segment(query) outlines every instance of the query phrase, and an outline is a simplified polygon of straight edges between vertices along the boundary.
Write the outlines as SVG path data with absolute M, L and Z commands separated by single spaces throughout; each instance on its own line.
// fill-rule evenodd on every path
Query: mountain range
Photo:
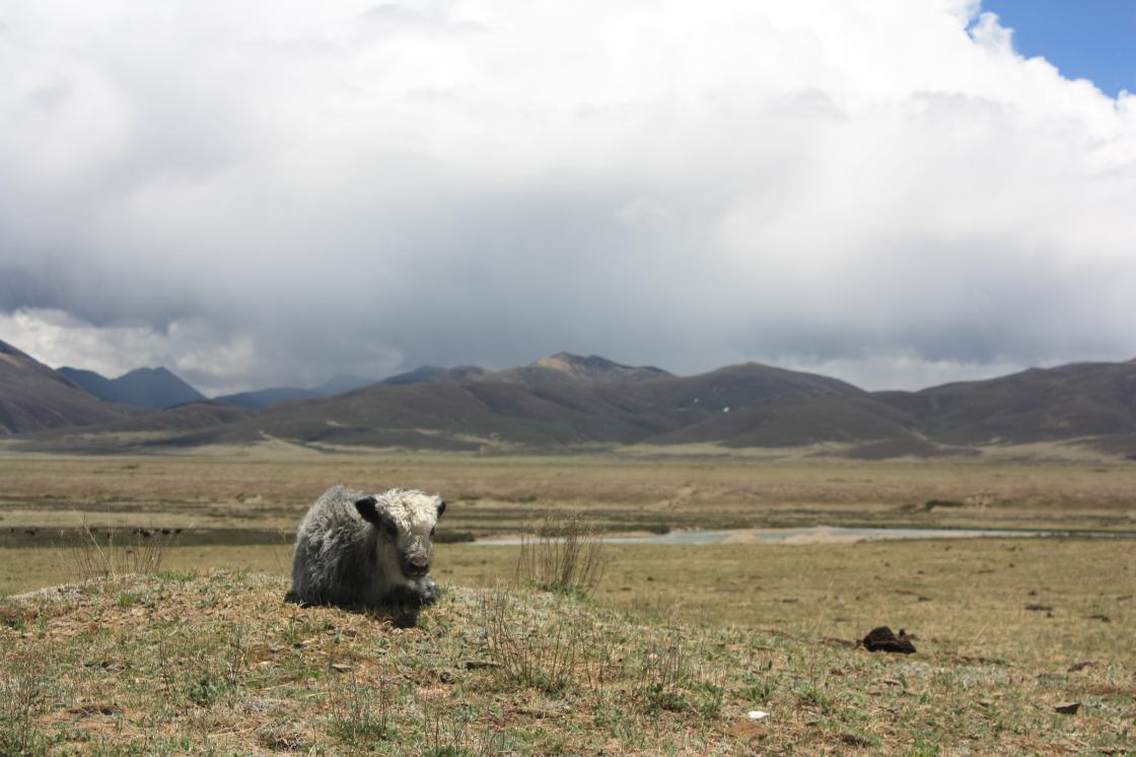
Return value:
M 219 396 L 214 401 L 249 409 L 258 410 L 289 402 L 300 400 L 331 396 L 374 383 L 373 380 L 351 375 L 338 375 L 315 387 L 309 388 L 285 387 L 275 387 Z
M 73 383 L 95 397 L 110 402 L 119 402 L 152 409 L 164 409 L 191 402 L 205 401 L 205 396 L 164 367 L 135 369 L 115 379 L 109 379 L 93 371 L 62 366 L 57 372 Z
M 105 423 L 129 417 L 133 412 L 130 408 L 99 400 L 73 383 L 64 376 L 7 343 L 0 341 L 0 435 L 64 427 Z
M 601 357 L 559 353 L 523 366 L 497 371 L 471 366 L 452 368 L 426 366 L 374 383 L 345 379 L 346 392 L 331 392 L 335 387 L 265 390 L 207 400 L 187 386 L 197 397 L 163 410 L 144 410 L 138 395 L 112 394 L 116 404 L 96 397 L 108 396 L 106 386 L 72 370 L 55 372 L 5 344 L 0 363 L 0 433 L 35 432 L 41 446 L 75 435 L 64 427 L 81 427 L 85 440 L 124 431 L 151 431 L 145 446 L 243 444 L 274 438 L 312 446 L 351 445 L 463 450 L 577 448 L 582 446 L 711 444 L 730 448 L 802 446 L 834 442 L 856 457 L 974 453 L 981 446 L 1070 440 L 1125 454 L 1136 448 L 1136 362 L 1072 364 L 1048 369 L 1033 369 L 989 380 L 955 383 L 917 391 L 869 392 L 834 378 L 753 363 L 728 366 L 696 376 L 675 376 L 657 367 L 624 365 Z M 180 380 L 159 368 L 146 375 L 172 390 Z M 166 402 L 184 396 L 174 393 L 145 395 L 146 400 Z

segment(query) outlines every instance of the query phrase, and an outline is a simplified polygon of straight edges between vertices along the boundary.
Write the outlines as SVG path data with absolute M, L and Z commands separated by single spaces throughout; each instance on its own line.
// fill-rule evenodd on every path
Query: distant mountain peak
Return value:
M 583 356 L 563 351 L 550 356 L 540 358 L 530 365 L 533 367 L 557 371 L 575 378 L 586 379 L 635 378 L 666 377 L 672 375 L 662 369 L 651 366 L 632 366 L 621 364 L 598 355 Z
M 140 367 L 129 371 L 116 379 L 116 380 L 132 376 L 149 376 L 165 378 L 170 377 L 180 380 L 174 373 L 164 366 L 156 366 L 152 367 Z
M 114 379 L 108 379 L 93 371 L 64 367 L 59 369 L 59 373 L 94 396 L 107 401 L 124 403 L 157 409 L 163 409 L 190 402 L 198 402 L 207 398 L 163 365 L 134 369 Z

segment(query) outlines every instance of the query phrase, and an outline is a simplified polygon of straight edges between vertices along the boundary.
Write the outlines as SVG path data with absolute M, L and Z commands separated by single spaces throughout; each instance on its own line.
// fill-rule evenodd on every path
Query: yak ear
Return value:
M 354 504 L 361 517 L 365 520 L 375 525 L 379 525 L 381 521 L 380 516 L 376 509 L 377 499 L 372 496 L 368 496 L 355 501 Z
M 440 500 L 437 509 L 437 517 L 441 517 L 446 510 L 447 504 L 444 500 Z

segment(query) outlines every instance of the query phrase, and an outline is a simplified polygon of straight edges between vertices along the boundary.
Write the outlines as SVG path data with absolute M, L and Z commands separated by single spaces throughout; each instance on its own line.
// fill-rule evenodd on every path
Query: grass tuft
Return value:
M 482 619 L 488 654 L 504 678 L 511 682 L 550 693 L 562 692 L 572 680 L 584 641 L 581 627 L 563 612 L 537 613 L 525 612 L 524 608 L 510 592 L 498 588 L 485 596 L 481 607 Z
M 37 718 L 47 707 L 51 685 L 42 660 L 29 656 L 15 660 L 0 678 L 0 754 L 32 754 L 44 752 L 49 742 L 38 726 Z
M 379 749 L 384 742 L 392 741 L 398 735 L 391 722 L 391 687 L 387 680 L 381 678 L 376 685 L 362 685 L 353 672 L 344 691 L 331 699 L 331 709 L 327 722 L 327 733 L 348 746 L 365 749 Z
M 514 575 L 519 583 L 532 585 L 543 590 L 584 598 L 592 594 L 602 580 L 609 558 L 608 552 L 596 525 L 579 512 L 559 513 L 548 511 L 538 523 L 534 535 L 523 535 Z
M 92 529 L 86 522 L 69 532 L 63 532 L 64 542 L 62 549 L 64 557 L 75 569 L 74 574 L 82 581 L 134 574 L 160 574 L 165 550 L 174 544 L 177 534 L 170 533 L 164 534 L 158 529 L 135 528 L 126 533 L 115 529 Z

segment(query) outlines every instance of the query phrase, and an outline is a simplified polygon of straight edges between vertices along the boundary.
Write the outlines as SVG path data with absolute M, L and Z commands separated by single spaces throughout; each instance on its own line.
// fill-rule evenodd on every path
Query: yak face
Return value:
M 358 513 L 378 531 L 377 549 L 388 575 L 393 578 L 397 573 L 407 580 L 423 579 L 429 571 L 432 554 L 432 541 L 437 521 L 444 511 L 447 504 L 439 497 L 414 490 L 393 489 L 385 493 L 361 498 L 354 503 Z

